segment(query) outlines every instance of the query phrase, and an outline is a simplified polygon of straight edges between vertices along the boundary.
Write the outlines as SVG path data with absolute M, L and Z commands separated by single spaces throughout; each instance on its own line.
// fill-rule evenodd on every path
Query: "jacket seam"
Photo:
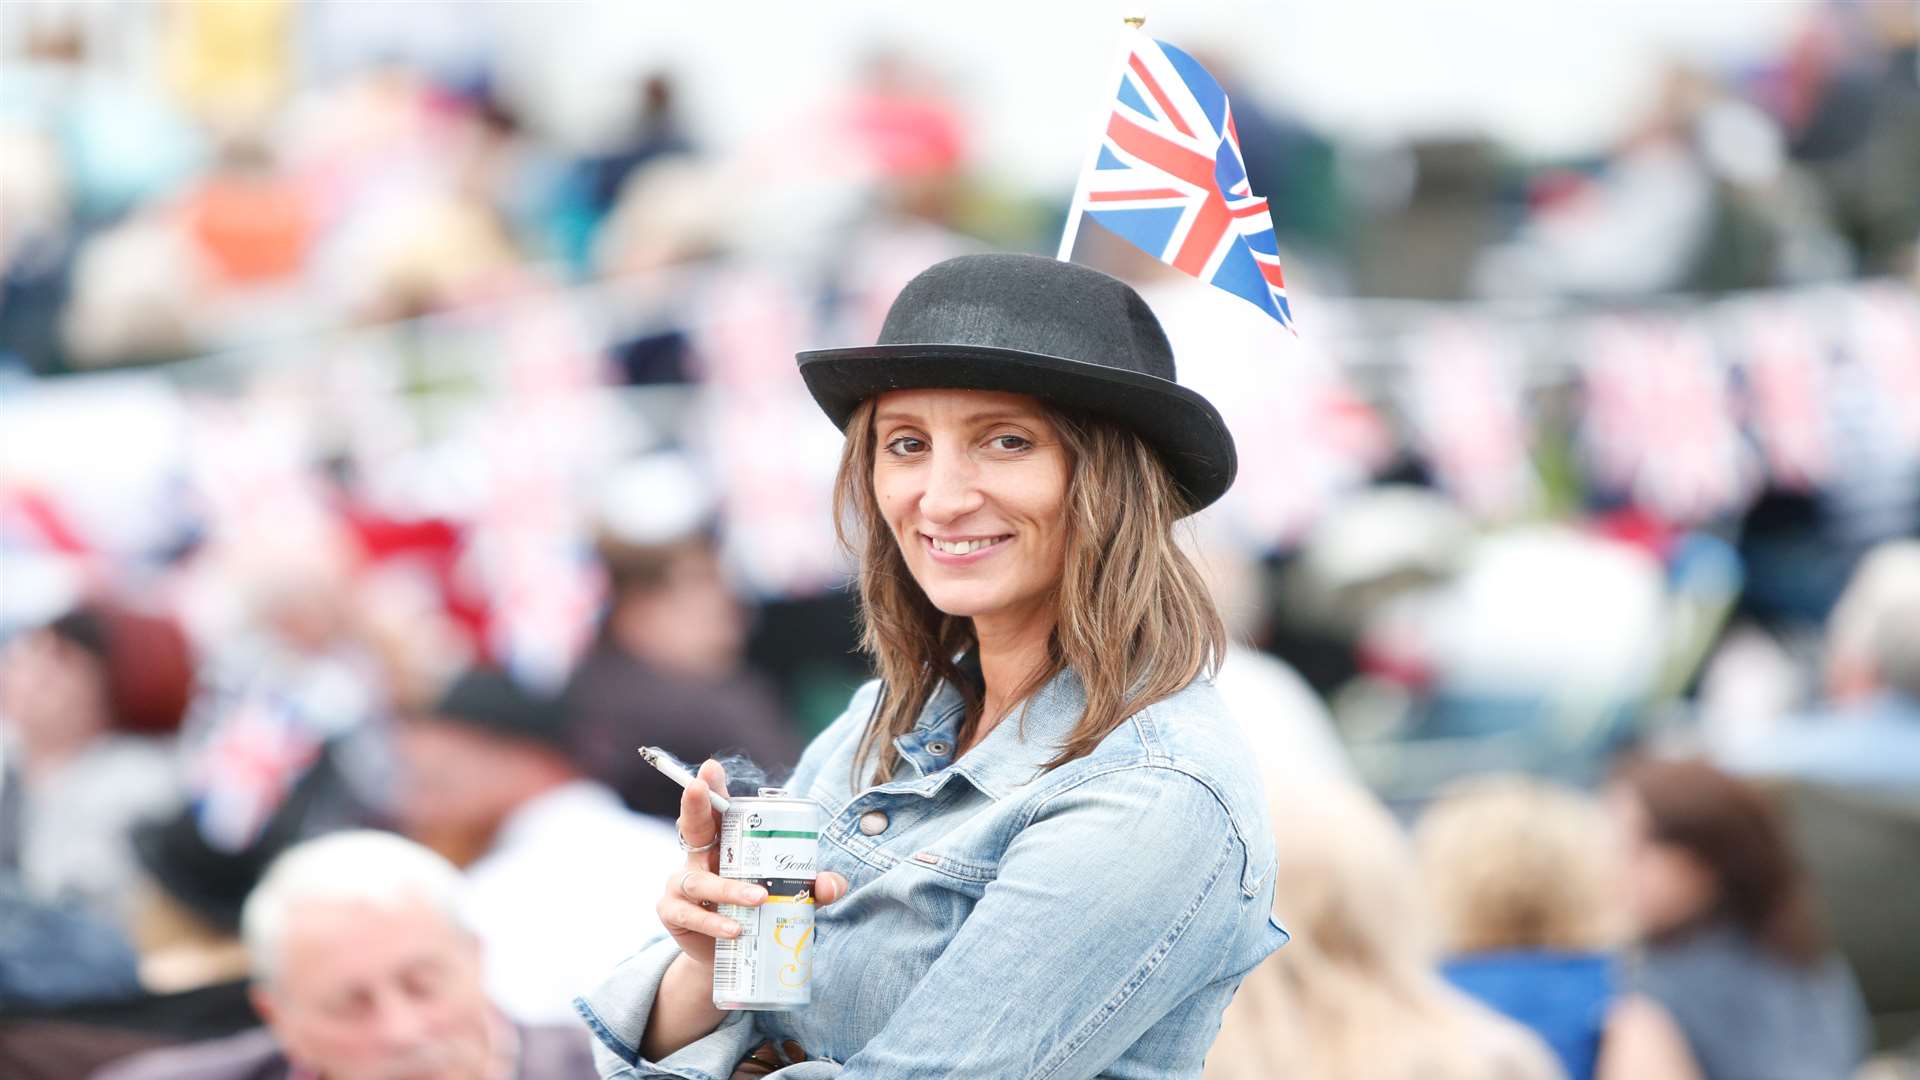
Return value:
M 1226 800 L 1211 782 L 1170 760 L 1117 762 L 1116 763 L 1076 775 L 1036 798 L 1029 806 L 1021 819 L 1018 832 L 1027 828 L 1043 809 L 1055 799 L 1076 788 L 1095 779 L 1123 772 L 1144 769 L 1158 769 L 1182 775 L 1204 788 L 1219 806 L 1233 831 L 1234 839 L 1245 850 L 1249 850 L 1244 830 Z M 1252 873 L 1250 849 L 1247 858 L 1248 874 Z M 1257 891 L 1257 878 L 1253 883 L 1253 890 Z M 1243 874 L 1243 892 L 1247 888 Z
M 1231 858 L 1232 847 L 1231 843 L 1223 845 L 1219 856 L 1199 893 L 1139 967 L 1080 1028 L 1064 1045 L 1052 1065 L 1036 1075 L 1035 1080 L 1043 1080 L 1057 1073 L 1114 1017 L 1148 980 L 1183 937 L 1197 915 L 1211 897 Z
M 1157 704 L 1137 711 L 1128 717 L 1128 722 L 1132 724 L 1148 761 L 1162 762 L 1170 759 L 1158 737 L 1157 726 L 1152 721 L 1152 713 L 1158 708 Z
M 1253 865 L 1253 849 L 1244 826 L 1231 805 L 1213 781 L 1182 765 L 1161 750 L 1153 764 L 1187 776 L 1208 790 L 1219 804 L 1245 854 L 1241 879 L 1241 893 L 1250 898 L 1258 894 L 1265 875 L 1255 875 Z M 1137 712 L 1131 719 L 1143 729 L 1158 729 L 1151 716 L 1157 705 Z M 1158 744 L 1157 733 L 1154 742 Z

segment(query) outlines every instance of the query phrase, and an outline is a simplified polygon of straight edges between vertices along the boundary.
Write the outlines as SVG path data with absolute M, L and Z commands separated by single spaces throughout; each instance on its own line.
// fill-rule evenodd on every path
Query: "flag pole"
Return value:
M 1071 261 L 1088 193 L 1089 176 L 1096 166 L 1113 107 L 1114 83 L 1110 78 L 1103 88 L 1095 135 L 1078 175 L 1068 216 L 1056 256 L 1057 261 Z M 1145 15 L 1129 15 L 1123 20 L 1127 29 L 1122 33 L 1115 60 L 1108 66 L 1115 78 L 1123 78 L 1136 36 L 1144 25 Z

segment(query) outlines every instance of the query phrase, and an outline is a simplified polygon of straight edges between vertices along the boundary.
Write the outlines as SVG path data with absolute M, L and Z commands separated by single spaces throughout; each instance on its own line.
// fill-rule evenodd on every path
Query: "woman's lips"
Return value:
M 970 565 L 1001 551 L 1012 538 L 1011 534 L 990 538 L 973 538 L 966 542 L 970 548 L 963 553 L 946 550 L 934 538 L 922 535 L 923 545 L 928 554 L 939 564 L 953 566 Z

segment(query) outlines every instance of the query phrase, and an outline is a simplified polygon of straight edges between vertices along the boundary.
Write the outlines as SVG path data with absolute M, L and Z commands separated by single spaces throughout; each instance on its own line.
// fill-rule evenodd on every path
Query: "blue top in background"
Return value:
M 1617 992 L 1617 977 L 1613 961 L 1607 954 L 1542 951 L 1498 952 L 1458 958 L 1443 965 L 1443 974 L 1456 987 L 1533 1031 L 1552 1048 L 1572 1080 L 1592 1080 L 1607 1013 Z

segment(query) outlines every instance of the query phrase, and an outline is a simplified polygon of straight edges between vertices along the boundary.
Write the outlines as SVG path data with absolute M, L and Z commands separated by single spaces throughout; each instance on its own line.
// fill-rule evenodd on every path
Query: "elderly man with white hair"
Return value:
M 1725 764 L 1742 773 L 1887 789 L 1920 790 L 1920 540 L 1900 540 L 1877 546 L 1862 560 L 1827 623 L 1827 710 L 1789 723 L 1763 739 L 1727 752 Z
M 281 855 L 246 902 L 241 927 L 250 962 L 255 1006 L 268 1027 L 229 1038 L 149 1053 L 108 1067 L 99 1080 L 552 1080 L 593 1075 L 587 1032 L 577 1027 L 533 1027 L 514 1024 L 489 1002 L 483 989 L 481 949 L 462 914 L 463 877 L 449 861 L 410 840 L 378 831 L 350 831 L 308 841 Z

